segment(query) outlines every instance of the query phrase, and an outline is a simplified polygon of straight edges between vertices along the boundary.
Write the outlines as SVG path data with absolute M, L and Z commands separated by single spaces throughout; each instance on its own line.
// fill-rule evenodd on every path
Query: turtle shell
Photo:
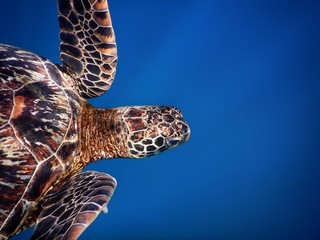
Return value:
M 74 156 L 78 141 L 76 120 L 79 112 L 81 99 L 78 93 L 74 91 L 71 79 L 66 78 L 56 65 L 48 60 L 30 52 L 6 45 L 0 45 L 0 179 L 0 236 L 9 236 L 27 227 L 33 222 L 32 214 L 41 198 L 48 190 L 67 170 Z

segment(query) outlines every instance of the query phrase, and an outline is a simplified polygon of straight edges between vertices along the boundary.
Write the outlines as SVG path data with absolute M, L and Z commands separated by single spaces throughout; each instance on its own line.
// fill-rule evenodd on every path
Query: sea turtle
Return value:
M 84 99 L 102 95 L 111 85 L 114 78 L 117 59 L 115 37 L 106 0 L 58 0 L 60 35 L 60 58 L 64 64 L 58 65 L 38 55 L 12 46 L 0 45 L 0 226 L 0 239 L 7 239 L 36 223 L 32 239 L 76 239 L 97 216 L 100 212 L 105 210 L 116 186 L 116 180 L 109 175 L 93 171 L 80 172 L 87 164 L 100 160 L 120 157 L 141 158 L 156 154 L 179 145 L 189 138 L 190 130 L 180 111 L 173 107 L 141 106 L 124 107 L 109 109 L 95 109 Z

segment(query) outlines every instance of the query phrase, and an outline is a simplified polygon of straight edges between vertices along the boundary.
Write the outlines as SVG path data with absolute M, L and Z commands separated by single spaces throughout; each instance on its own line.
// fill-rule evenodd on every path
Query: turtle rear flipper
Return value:
M 107 205 L 113 193 L 116 186 L 116 180 L 107 174 L 91 171 L 89 172 L 82 172 L 72 177 L 65 183 L 56 190 L 48 194 L 44 199 L 42 206 L 43 209 L 37 220 L 36 226 L 31 239 L 67 239 L 72 240 L 77 239 L 86 228 L 91 224 L 101 211 L 105 211 Z
M 73 0 L 68 1 L 58 0 L 59 19 L 60 29 L 60 58 L 69 74 L 77 81 L 78 90 L 82 97 L 94 97 L 99 96 L 109 89 L 115 76 L 117 59 L 117 52 L 114 32 L 109 11 L 108 4 L 106 0 L 91 1 Z

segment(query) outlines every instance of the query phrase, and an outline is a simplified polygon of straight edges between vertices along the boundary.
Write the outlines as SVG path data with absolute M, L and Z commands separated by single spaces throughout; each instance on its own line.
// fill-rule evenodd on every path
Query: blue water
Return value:
M 100 215 L 79 239 L 219 239 L 223 240 L 244 239 L 320 239 L 320 124 L 320 5 L 318 1 L 257 1 L 235 0 L 217 1 L 211 0 L 163 1 L 121 1 L 109 0 L 119 48 L 119 64 L 115 83 L 107 94 L 89 102 L 100 107 L 112 107 L 128 105 L 174 105 L 182 110 L 191 127 L 192 133 L 189 142 L 179 148 L 148 159 L 138 160 L 121 159 L 101 162 L 90 165 L 90 169 L 107 172 L 117 178 L 118 186 L 109 206 L 109 213 Z M 58 49 L 59 40 L 55 1 L 19 1 L 2 2 L 0 10 L 0 41 L 28 49 L 59 62 Z M 31 235 L 28 231 L 12 239 L 25 239 Z

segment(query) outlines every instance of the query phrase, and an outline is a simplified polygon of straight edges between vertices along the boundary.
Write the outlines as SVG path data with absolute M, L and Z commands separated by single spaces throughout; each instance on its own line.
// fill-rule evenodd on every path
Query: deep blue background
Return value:
M 118 1 L 109 0 L 119 49 L 119 64 L 115 83 L 107 94 L 90 102 L 97 107 L 112 107 L 130 105 L 173 105 L 180 108 L 191 127 L 192 133 L 189 142 L 179 148 L 151 158 L 142 160 L 119 159 L 92 164 L 89 168 L 109 173 L 118 179 L 118 187 L 109 205 L 109 213 L 100 215 L 91 227 L 82 235 L 81 239 L 311 239 L 320 239 L 320 161 L 320 6 L 319 1 L 271 1 L 157 0 Z M 0 11 L 0 41 L 31 50 L 59 63 L 57 14 L 55 1 L 17 1 L 2 1 Z M 24 239 L 31 234 L 30 230 L 12 239 Z

